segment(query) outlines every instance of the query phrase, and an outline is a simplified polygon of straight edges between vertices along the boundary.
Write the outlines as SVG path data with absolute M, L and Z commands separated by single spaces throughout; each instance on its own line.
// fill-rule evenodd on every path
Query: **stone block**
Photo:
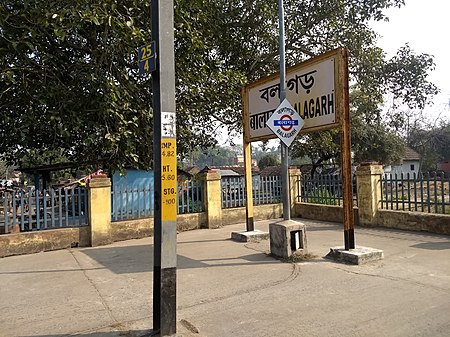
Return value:
M 345 250 L 344 247 L 336 247 L 330 248 L 330 252 L 328 253 L 326 257 L 333 260 L 340 262 L 352 264 L 359 265 L 383 259 L 384 255 L 382 250 L 367 247 L 357 246 L 356 245 L 355 249 Z
M 283 220 L 283 221 L 269 224 L 270 248 L 271 254 L 277 257 L 283 258 L 287 258 L 293 255 L 306 254 L 307 250 L 306 227 L 303 223 L 292 220 Z
M 231 239 L 236 241 L 243 242 L 255 242 L 263 240 L 267 240 L 269 237 L 269 233 L 258 230 L 253 230 L 255 231 L 248 231 L 232 232 L 231 235 Z

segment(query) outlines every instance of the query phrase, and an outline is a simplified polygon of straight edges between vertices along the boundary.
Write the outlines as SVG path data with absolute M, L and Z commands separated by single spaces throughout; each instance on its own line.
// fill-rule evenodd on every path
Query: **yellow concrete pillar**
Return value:
M 299 182 L 301 178 L 301 173 L 300 169 L 296 168 L 289 168 L 289 180 L 290 202 L 291 214 L 294 214 L 294 209 L 295 203 L 299 202 L 298 198 L 300 194 L 299 193 Z
M 221 198 L 222 194 L 221 189 L 221 176 L 219 172 L 215 171 L 209 171 L 205 173 L 204 179 L 205 183 L 204 195 L 206 216 L 206 224 L 207 228 L 217 228 L 222 226 L 222 203 Z
M 374 225 L 374 220 L 377 212 L 381 205 L 382 196 L 381 185 L 381 179 L 384 171 L 381 165 L 370 163 L 362 163 L 357 169 L 356 173 L 357 179 L 358 205 L 359 225 Z
M 105 176 L 100 177 L 92 178 L 89 184 L 89 192 L 88 196 L 90 232 L 91 246 L 105 245 L 112 242 L 111 231 L 111 180 Z

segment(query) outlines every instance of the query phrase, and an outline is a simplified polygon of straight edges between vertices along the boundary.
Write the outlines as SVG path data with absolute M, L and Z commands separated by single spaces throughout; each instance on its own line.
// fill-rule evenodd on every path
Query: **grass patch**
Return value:
M 302 254 L 298 253 L 300 254 L 294 254 L 287 258 L 283 258 L 282 261 L 282 262 L 289 263 L 294 263 L 305 262 L 313 260 L 317 258 L 318 256 L 310 253 Z

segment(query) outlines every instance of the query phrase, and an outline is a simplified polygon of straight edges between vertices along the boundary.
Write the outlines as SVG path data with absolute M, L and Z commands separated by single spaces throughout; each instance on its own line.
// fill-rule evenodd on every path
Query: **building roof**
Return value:
M 205 166 L 205 168 L 200 172 L 205 172 L 209 170 L 214 170 L 219 171 L 221 172 L 222 176 L 224 176 L 222 173 L 225 171 L 231 171 L 235 173 L 240 176 L 244 176 L 245 174 L 245 167 L 243 166 Z M 259 168 L 257 167 L 252 166 L 252 175 L 259 175 L 260 173 Z M 235 176 L 235 174 L 232 175 Z
M 416 151 L 409 147 L 405 147 L 405 152 L 403 158 L 404 161 L 414 161 L 421 160 L 421 158 L 420 154 L 416 152 Z
M 260 172 L 261 176 L 267 177 L 268 176 L 281 176 L 281 166 L 270 166 L 266 167 Z
M 44 165 L 33 167 L 28 167 L 18 168 L 17 170 L 24 173 L 35 174 L 42 174 L 50 172 L 62 170 L 67 169 L 77 168 L 81 166 L 83 164 L 71 162 L 67 162 L 65 163 L 58 163 L 54 164 Z
M 237 177 L 242 176 L 236 172 L 232 170 L 226 169 L 215 169 L 220 172 L 221 177 Z
M 188 167 L 183 171 L 190 173 L 188 174 L 194 175 L 198 174 L 200 172 L 200 168 L 199 168 L 196 166 L 190 166 L 192 167 Z

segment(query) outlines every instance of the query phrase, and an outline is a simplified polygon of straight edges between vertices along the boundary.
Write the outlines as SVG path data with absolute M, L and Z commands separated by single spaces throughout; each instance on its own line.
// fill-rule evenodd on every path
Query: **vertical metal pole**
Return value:
M 286 97 L 286 93 L 285 89 L 286 85 L 285 76 L 286 78 L 285 55 L 285 44 L 284 21 L 284 11 L 283 0 L 279 0 L 279 28 L 280 62 L 280 104 Z M 284 220 L 290 220 L 290 202 L 289 187 L 288 164 L 289 149 L 280 139 L 281 146 L 282 174 L 282 192 L 283 212 L 283 216 Z
M 154 196 L 155 209 L 154 220 L 154 263 L 153 286 L 153 332 L 160 336 L 170 336 L 176 334 L 176 225 L 177 205 L 176 198 L 177 194 L 176 163 L 175 84 L 174 47 L 173 0 L 152 0 L 152 38 L 156 45 L 157 69 L 152 75 L 153 93 L 153 109 L 154 135 L 153 142 L 154 164 L 154 179 L 155 183 Z
M 341 163 L 342 171 L 341 169 L 343 193 L 343 210 L 344 232 L 344 242 L 345 250 L 355 249 L 354 224 L 353 202 L 352 183 L 351 149 L 350 124 L 348 82 L 348 72 L 344 71 L 344 77 L 343 81 L 344 85 L 344 103 L 343 107 L 344 109 L 341 124 Z M 346 49 L 344 51 L 344 69 L 348 69 L 348 53 Z

